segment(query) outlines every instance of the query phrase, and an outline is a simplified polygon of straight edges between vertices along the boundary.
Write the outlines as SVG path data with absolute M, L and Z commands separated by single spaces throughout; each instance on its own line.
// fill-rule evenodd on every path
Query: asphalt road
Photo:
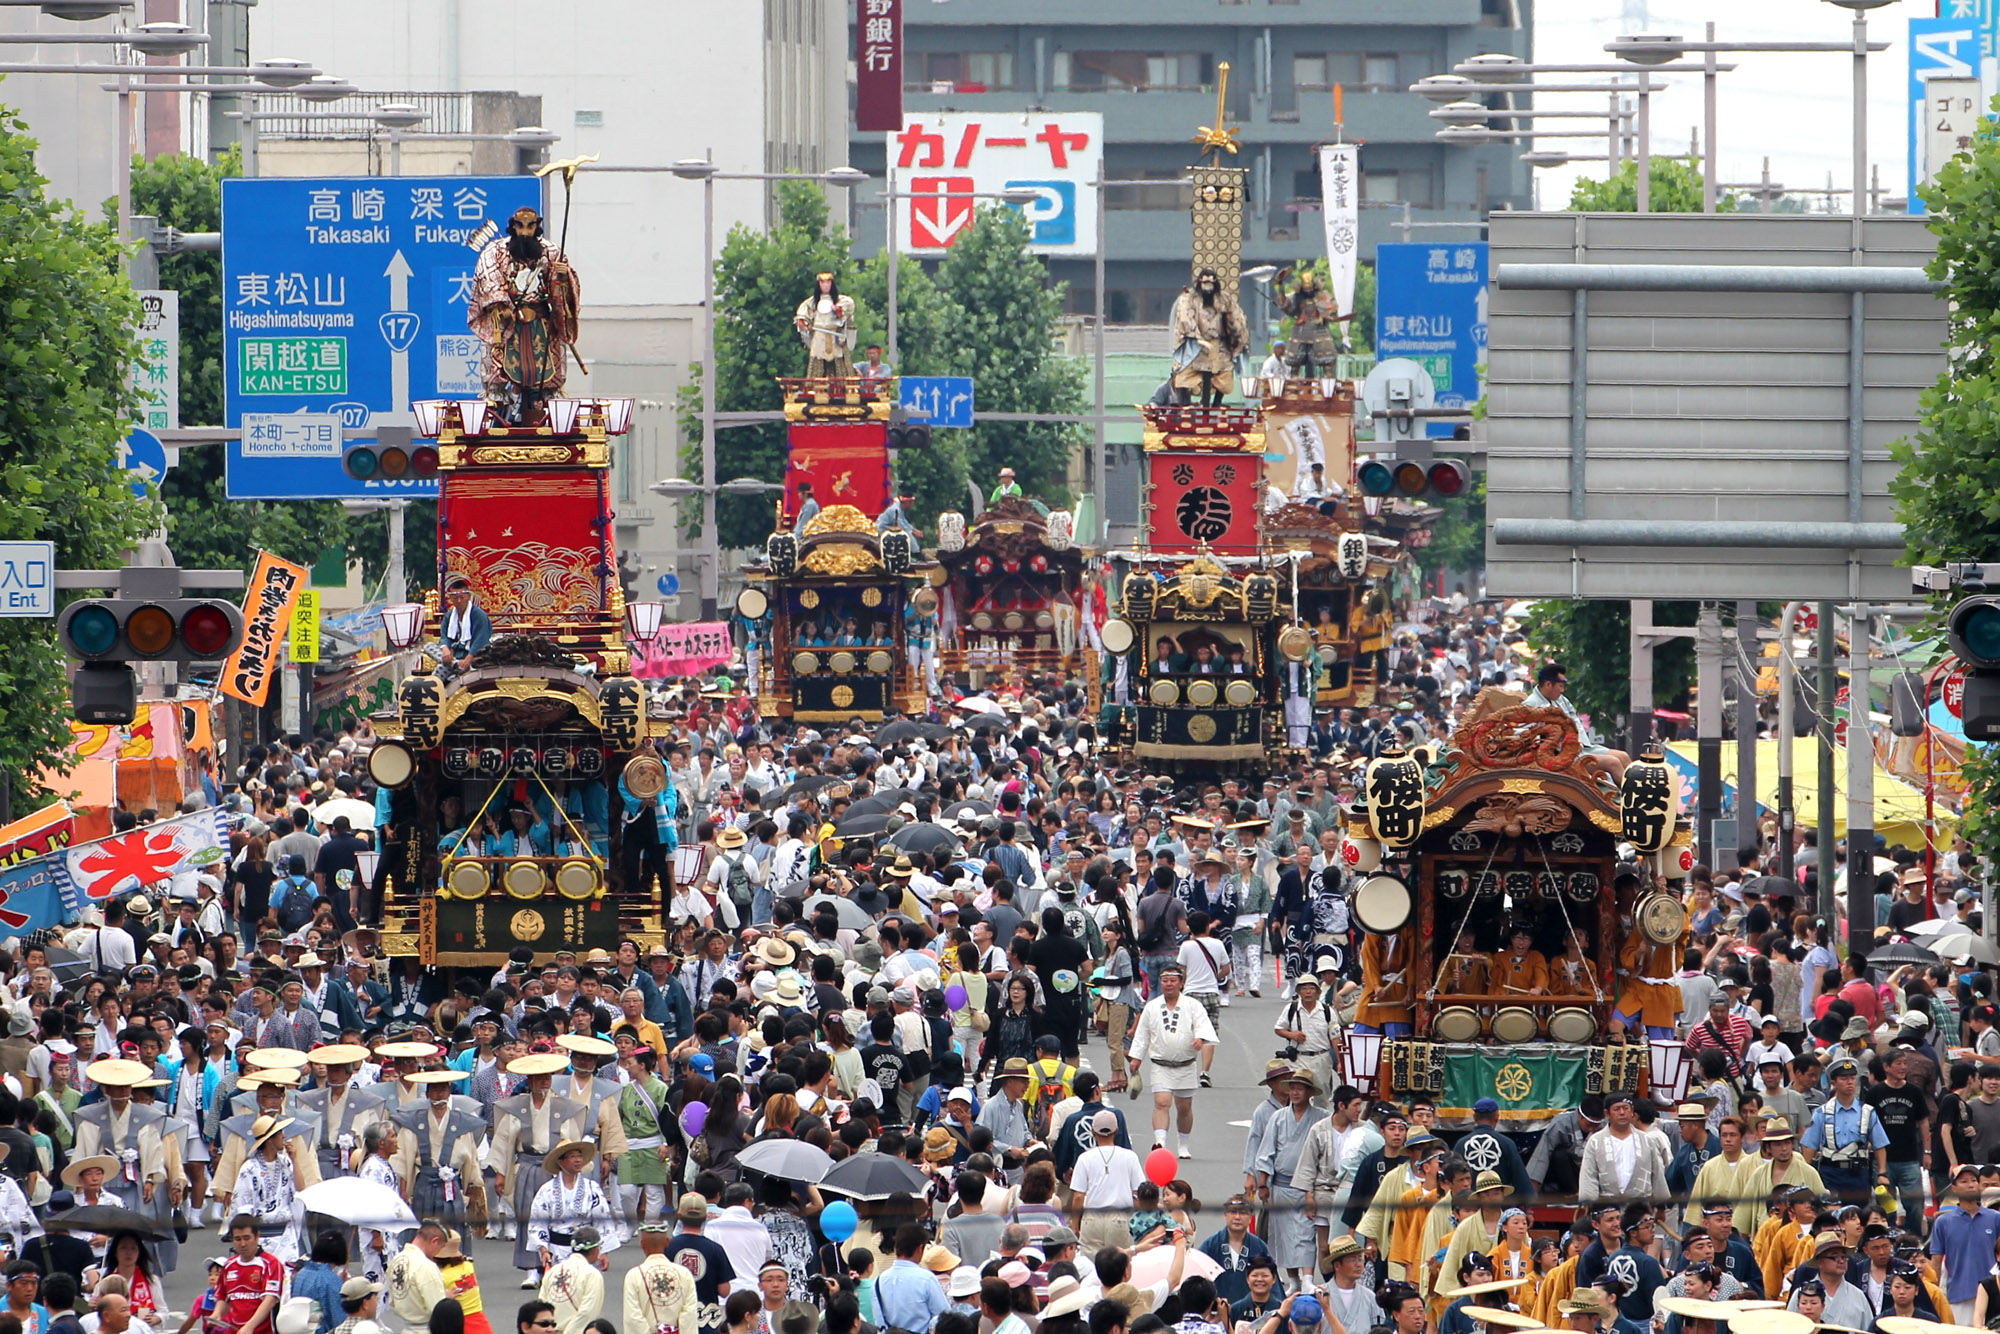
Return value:
M 1241 1189 L 1243 1149 L 1251 1110 L 1265 1096 L 1257 1081 L 1280 1043 L 1271 1030 L 1281 1006 L 1270 983 L 1270 961 L 1266 959 L 1264 996 L 1235 998 L 1221 1013 L 1220 1041 L 1211 1072 L 1215 1087 L 1199 1091 L 1195 1098 L 1195 1131 L 1188 1144 L 1194 1156 L 1181 1164 L 1181 1177 L 1192 1185 L 1202 1206 L 1197 1223 L 1198 1238 L 1221 1226 L 1221 1202 Z M 512 1266 L 512 1243 L 473 1238 L 467 1249 L 480 1276 L 482 1298 L 495 1334 L 511 1334 L 513 1308 L 530 1295 L 518 1286 L 526 1276 Z M 166 1280 L 167 1297 L 175 1315 L 164 1334 L 171 1334 L 205 1284 L 205 1259 L 224 1256 L 228 1248 L 212 1228 L 196 1233 L 180 1249 L 180 1265 Z M 610 1253 L 605 1286 L 605 1318 L 617 1323 L 625 1273 L 640 1259 L 635 1239 Z M 1135 1150 L 1144 1158 L 1151 1146 L 1151 1097 L 1144 1093 L 1135 1101 L 1118 1094 L 1114 1103 L 1125 1112 Z M 1083 1053 L 1089 1068 L 1103 1075 L 1109 1070 L 1109 1056 L 1102 1039 L 1093 1038 Z

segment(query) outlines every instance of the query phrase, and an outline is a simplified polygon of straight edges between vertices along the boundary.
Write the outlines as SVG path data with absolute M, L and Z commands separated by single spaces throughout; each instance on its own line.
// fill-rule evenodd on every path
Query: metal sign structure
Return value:
M 502 177 L 253 178 L 224 181 L 222 202 L 225 422 L 242 427 L 245 414 L 328 413 L 338 418 L 350 441 L 372 439 L 379 426 L 413 426 L 411 400 L 479 396 L 480 343 L 466 326 L 465 308 L 477 255 L 467 242 L 489 221 L 499 228 L 518 206 L 540 207 L 540 181 L 527 175 Z M 344 474 L 337 445 L 330 454 L 309 442 L 297 453 L 277 452 L 284 442 L 268 442 L 262 453 L 234 441 L 227 446 L 227 493 L 230 499 L 350 498 L 436 495 L 436 478 L 359 481 Z
M 1898 215 L 1668 214 L 1499 214 L 1491 219 L 1491 340 L 1487 376 L 1488 585 L 1494 596 L 1641 599 L 1906 600 L 1903 536 L 1888 489 L 1897 469 L 1889 447 L 1914 429 L 1921 393 L 1944 371 L 1948 307 L 1923 271 L 1937 244 L 1921 220 Z
M 970 225 L 976 207 L 996 200 L 972 197 L 1023 188 L 1033 188 L 1040 198 L 1023 208 L 1031 229 L 1030 249 L 1039 254 L 1076 256 L 1094 254 L 1099 202 L 1096 184 L 1102 164 L 1103 115 L 1095 112 L 994 113 L 905 114 L 902 130 L 887 135 L 887 158 L 900 190 L 916 198 L 894 200 L 898 249 L 915 254 L 941 255 Z
M 903 376 L 898 379 L 899 403 L 911 416 L 922 418 L 932 428 L 970 428 L 974 423 L 974 383 L 971 377 L 937 377 Z
M 1469 408 L 1483 392 L 1477 367 L 1486 360 L 1488 295 L 1487 286 L 1488 248 L 1485 242 L 1450 243 L 1381 243 L 1376 252 L 1377 281 L 1375 347 L 1379 358 L 1407 357 L 1420 363 L 1432 378 L 1436 407 Z M 1454 428 L 1448 423 L 1428 423 L 1428 434 L 1448 438 Z
M 55 613 L 55 562 L 53 541 L 13 541 L 0 543 L 0 618 L 52 618 Z
M 1935 81 L 1981 81 L 1984 54 L 1990 54 L 1991 30 L 1974 17 L 1909 18 L 1906 162 L 1906 186 L 1907 211 L 1915 215 L 1927 211 L 1918 194 L 1918 185 L 1935 172 L 1926 166 L 1927 128 L 1935 119 L 1929 106 L 1929 84 Z M 1983 110 L 1984 98 L 1975 98 Z M 1945 13 L 1960 7 L 1952 4 Z

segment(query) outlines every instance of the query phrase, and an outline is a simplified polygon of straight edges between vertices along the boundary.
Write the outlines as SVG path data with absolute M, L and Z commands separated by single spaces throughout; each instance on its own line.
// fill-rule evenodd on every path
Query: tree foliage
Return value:
M 51 540 L 60 568 L 115 568 L 156 523 L 157 504 L 134 497 L 117 465 L 118 446 L 132 422 L 137 401 L 129 385 L 138 309 L 113 229 L 50 197 L 33 161 L 36 144 L 16 112 L 0 107 L 0 310 L 0 540 Z M 64 661 L 48 619 L 0 619 L 0 718 L 0 770 L 20 811 L 42 791 L 39 773 L 61 756 L 71 740 Z
M 1580 712 L 1590 715 L 1595 729 L 1602 737 L 1621 733 L 1630 705 L 1630 604 L 1623 601 L 1580 601 L 1546 600 L 1535 603 L 1523 629 L 1539 660 L 1561 662 L 1568 670 L 1567 696 Z M 1654 706 L 1685 707 L 1694 672 L 1694 640 L 1682 636 L 1654 648 Z M 1699 608 L 1696 602 L 1654 602 L 1654 623 L 1661 625 L 1693 625 Z
M 983 410 L 1064 413 L 1083 410 L 1083 367 L 1053 350 L 1062 297 L 1039 260 L 1027 253 L 1028 227 L 1012 209 L 981 209 L 933 275 L 913 257 L 899 258 L 897 372 L 912 375 L 972 375 Z M 721 411 L 769 410 L 777 404 L 776 377 L 802 375 L 806 356 L 792 316 L 820 272 L 833 272 L 841 292 L 857 299 L 858 348 L 886 341 L 887 257 L 857 265 L 848 257 L 848 237 L 831 225 L 822 192 L 804 181 L 779 183 L 779 225 L 766 231 L 732 228 L 716 263 L 717 408 Z M 968 475 L 987 487 L 1000 466 L 1013 466 L 1024 490 L 1054 505 L 1066 500 L 1065 478 L 1075 428 L 1047 424 L 987 423 L 972 430 L 936 430 L 930 450 L 899 453 L 891 466 L 916 494 L 917 521 L 929 526 L 938 510 L 966 508 Z M 781 480 L 786 453 L 784 426 L 777 423 L 719 431 L 716 449 L 718 477 Z M 771 530 L 771 499 L 722 496 L 717 510 L 723 546 L 752 546 Z M 682 475 L 700 481 L 701 368 L 679 397 Z M 698 520 L 698 508 L 684 510 L 690 527 Z
M 1991 443 L 2000 432 L 2000 361 L 1996 361 L 1995 340 L 2000 337 L 2000 196 L 2000 144 L 1993 119 L 1982 119 L 1969 147 L 1945 163 L 1931 184 L 1919 187 L 1938 248 L 1926 271 L 1943 285 L 1949 318 L 1946 369 L 1921 398 L 1916 435 L 1891 447 L 1899 469 L 1891 485 L 1898 516 L 1905 526 L 1908 564 L 1988 559 L 2000 537 L 2000 456 Z M 1981 856 L 2000 857 L 2000 746 L 1969 747 L 1963 769 L 1968 785 L 1962 831 Z
M 1649 211 L 1657 213 L 1702 212 L 1702 169 L 1700 159 L 1653 156 L 1649 160 Z M 1580 212 L 1637 212 L 1637 161 L 1627 157 L 1606 180 L 1580 179 L 1573 184 L 1569 210 Z M 1736 212 L 1739 204 L 1735 195 L 1725 191 L 1718 191 L 1717 212 Z
M 1476 571 L 1484 566 L 1486 499 L 1486 473 L 1473 473 L 1472 483 L 1462 494 L 1441 501 L 1442 515 L 1432 532 L 1429 544 L 1414 553 L 1419 567 L 1427 576 L 1442 571 Z
M 300 563 L 311 563 L 326 547 L 345 545 L 347 521 L 337 501 L 233 501 L 226 499 L 224 447 L 205 445 L 185 448 L 161 488 L 168 512 L 168 536 L 177 560 L 187 568 L 252 568 L 258 548 Z M 180 292 L 181 363 L 180 382 L 182 421 L 195 425 L 223 422 L 221 256 L 213 251 L 164 256 L 159 263 L 161 287 Z M 189 233 L 220 229 L 220 180 L 241 175 L 240 148 L 233 146 L 215 164 L 179 154 L 133 161 L 132 208 Z

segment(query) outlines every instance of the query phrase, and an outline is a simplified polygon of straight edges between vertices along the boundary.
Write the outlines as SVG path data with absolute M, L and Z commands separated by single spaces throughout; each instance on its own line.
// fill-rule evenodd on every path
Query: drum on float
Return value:
M 1548 1025 L 1548 1036 L 1554 1042 L 1575 1045 L 1586 1045 L 1594 1041 L 1597 1036 L 1598 1029 L 1595 1017 L 1589 1009 L 1582 1007 L 1564 1007 L 1555 1011 L 1550 1017 Z
M 1352 914 L 1364 929 L 1379 934 L 1393 934 L 1409 923 L 1413 909 L 1413 897 L 1407 883 L 1394 875 L 1376 874 L 1366 877 L 1355 890 L 1352 901 Z
M 1479 1041 L 1483 1034 L 1483 1021 L 1477 1010 L 1469 1006 L 1448 1006 L 1439 1010 L 1433 1021 L 1433 1036 L 1438 1042 L 1469 1043 Z
M 1535 1012 L 1527 1007 L 1515 1006 L 1501 1007 L 1494 1015 L 1491 1024 L 1491 1034 L 1494 1041 L 1509 1044 L 1518 1044 L 1532 1042 L 1540 1035 L 1540 1024 Z

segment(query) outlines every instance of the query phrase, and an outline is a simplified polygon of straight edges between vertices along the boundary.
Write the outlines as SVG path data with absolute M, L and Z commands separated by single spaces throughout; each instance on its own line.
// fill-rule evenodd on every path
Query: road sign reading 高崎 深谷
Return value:
M 467 242 L 490 220 L 498 228 L 517 207 L 540 207 L 540 182 L 532 177 L 239 178 L 222 184 L 225 421 L 245 429 L 245 439 L 228 445 L 227 492 L 231 499 L 330 498 L 435 494 L 435 477 L 359 481 L 345 473 L 337 430 L 331 449 L 314 448 L 301 431 L 265 432 L 252 442 L 248 427 L 275 417 L 332 416 L 350 443 L 372 439 L 381 426 L 413 426 L 412 400 L 478 396 L 480 346 L 466 325 L 465 308 L 477 255 Z

